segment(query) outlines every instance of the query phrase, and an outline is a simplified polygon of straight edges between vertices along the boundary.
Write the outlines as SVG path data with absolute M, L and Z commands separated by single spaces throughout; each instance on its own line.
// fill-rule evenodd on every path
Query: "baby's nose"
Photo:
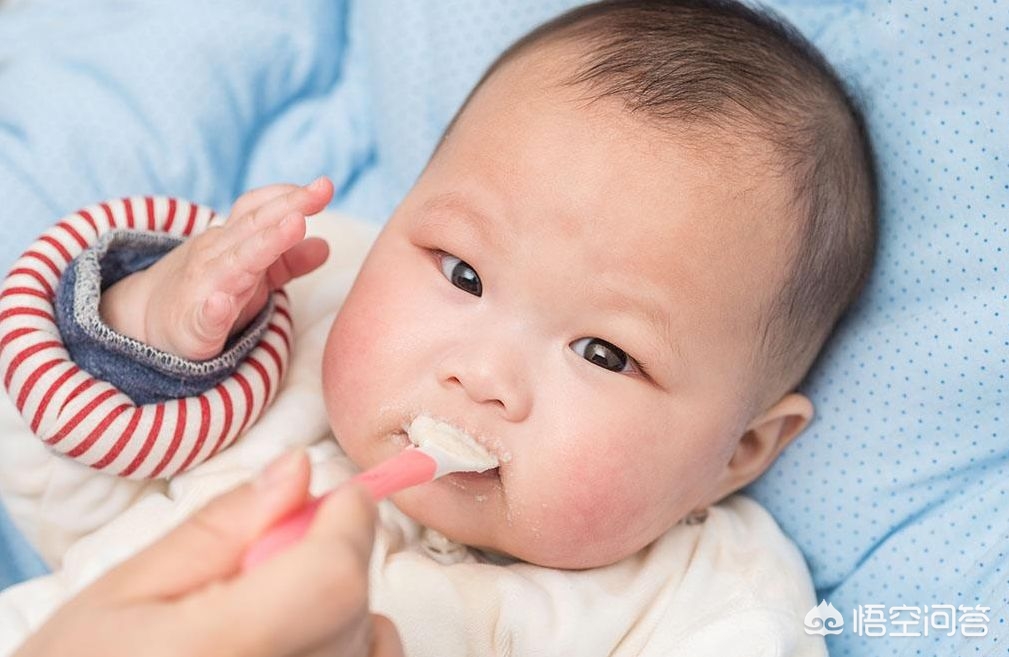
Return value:
M 507 347 L 501 344 L 494 345 L 469 343 L 455 350 L 441 362 L 437 372 L 439 382 L 443 387 L 463 393 L 472 401 L 478 404 L 493 406 L 509 421 L 520 421 L 530 414 L 532 395 L 521 359 L 515 352 L 517 345 Z

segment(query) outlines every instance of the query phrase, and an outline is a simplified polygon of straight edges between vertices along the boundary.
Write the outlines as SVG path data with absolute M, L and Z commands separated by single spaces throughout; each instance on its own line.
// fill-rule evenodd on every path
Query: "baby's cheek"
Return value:
M 573 478 L 538 500 L 537 526 L 539 539 L 545 552 L 555 554 L 561 567 L 588 567 L 610 562 L 626 556 L 651 541 L 662 530 L 654 525 L 654 507 L 656 503 L 653 492 L 617 472 L 596 470 L 591 476 Z
M 367 354 L 374 354 L 375 340 L 373 333 L 366 329 L 367 323 L 363 317 L 354 317 L 352 308 L 348 308 L 349 314 L 341 314 L 334 323 L 327 342 L 323 366 L 323 379 L 327 395 L 339 400 L 354 393 L 353 381 L 361 379 L 365 370 Z
M 388 392 L 381 389 L 385 367 L 382 360 L 387 350 L 380 348 L 386 337 L 380 328 L 387 324 L 381 315 L 381 305 L 368 303 L 366 297 L 358 295 L 349 298 L 331 328 L 327 341 L 323 362 L 323 383 L 328 415 L 338 437 L 344 434 L 339 429 L 349 429 L 350 418 L 361 415 L 353 409 L 371 408 L 375 399 L 384 396 Z

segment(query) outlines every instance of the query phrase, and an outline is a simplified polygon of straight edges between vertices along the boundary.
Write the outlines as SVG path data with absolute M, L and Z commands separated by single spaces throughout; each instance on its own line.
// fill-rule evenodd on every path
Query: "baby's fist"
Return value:
M 122 279 L 103 293 L 99 309 L 103 320 L 114 330 L 151 346 L 190 360 L 206 360 L 218 355 L 229 337 L 240 330 L 265 306 L 269 294 L 291 280 L 318 268 L 328 256 L 328 245 L 319 238 L 305 238 L 306 217 L 323 210 L 333 196 L 332 183 L 324 176 L 307 186 L 273 185 L 248 192 L 238 199 L 225 225 L 211 227 L 175 248 L 149 268 Z

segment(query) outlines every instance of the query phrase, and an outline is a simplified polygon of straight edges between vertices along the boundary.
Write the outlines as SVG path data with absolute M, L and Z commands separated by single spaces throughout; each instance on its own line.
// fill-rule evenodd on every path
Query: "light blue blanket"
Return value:
M 866 294 L 803 387 L 818 407 L 818 420 L 750 492 L 769 508 L 806 554 L 820 594 L 844 615 L 845 631 L 829 638 L 832 655 L 943 655 L 1008 654 L 1009 556 L 1009 381 L 1009 283 L 1006 260 L 1009 249 L 1009 135 L 1006 112 L 1009 8 L 997 2 L 808 2 L 781 0 L 773 4 L 813 38 L 863 97 L 880 160 L 883 190 L 882 241 L 878 266 Z M 76 1 L 29 0 L 0 11 L 0 262 L 5 268 L 31 239 L 63 213 L 105 197 L 149 193 L 178 195 L 225 209 L 243 189 L 277 180 L 306 181 L 324 172 L 338 183 L 337 207 L 381 222 L 407 190 L 453 112 L 492 56 L 533 25 L 574 3 L 569 0 L 347 0 L 197 2 L 193 0 Z M 988 606 L 987 636 L 974 638 L 932 629 L 926 639 L 892 636 L 902 629 L 920 632 L 934 605 Z M 886 636 L 868 636 L 853 623 L 868 605 L 883 605 Z M 900 625 L 913 616 L 899 606 L 918 607 L 918 623 Z

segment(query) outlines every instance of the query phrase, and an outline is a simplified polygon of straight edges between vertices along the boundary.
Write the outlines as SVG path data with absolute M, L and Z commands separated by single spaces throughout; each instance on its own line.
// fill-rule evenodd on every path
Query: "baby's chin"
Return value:
M 504 511 L 490 499 L 476 503 L 472 490 L 457 488 L 455 483 L 442 481 L 422 486 L 397 494 L 392 500 L 402 512 L 421 525 L 435 530 L 453 541 L 475 549 L 489 556 L 488 561 L 497 562 L 515 560 L 553 569 L 582 570 L 610 565 L 632 555 L 643 547 L 615 541 L 600 542 L 577 536 L 566 537 L 561 533 L 546 533 L 537 521 L 523 522 L 521 509 L 510 513 Z
M 495 549 L 504 492 L 498 469 L 483 473 L 459 473 L 448 475 L 430 483 L 421 485 L 393 495 L 392 501 L 402 512 L 421 525 L 436 530 L 452 540 L 466 545 L 488 549 Z

